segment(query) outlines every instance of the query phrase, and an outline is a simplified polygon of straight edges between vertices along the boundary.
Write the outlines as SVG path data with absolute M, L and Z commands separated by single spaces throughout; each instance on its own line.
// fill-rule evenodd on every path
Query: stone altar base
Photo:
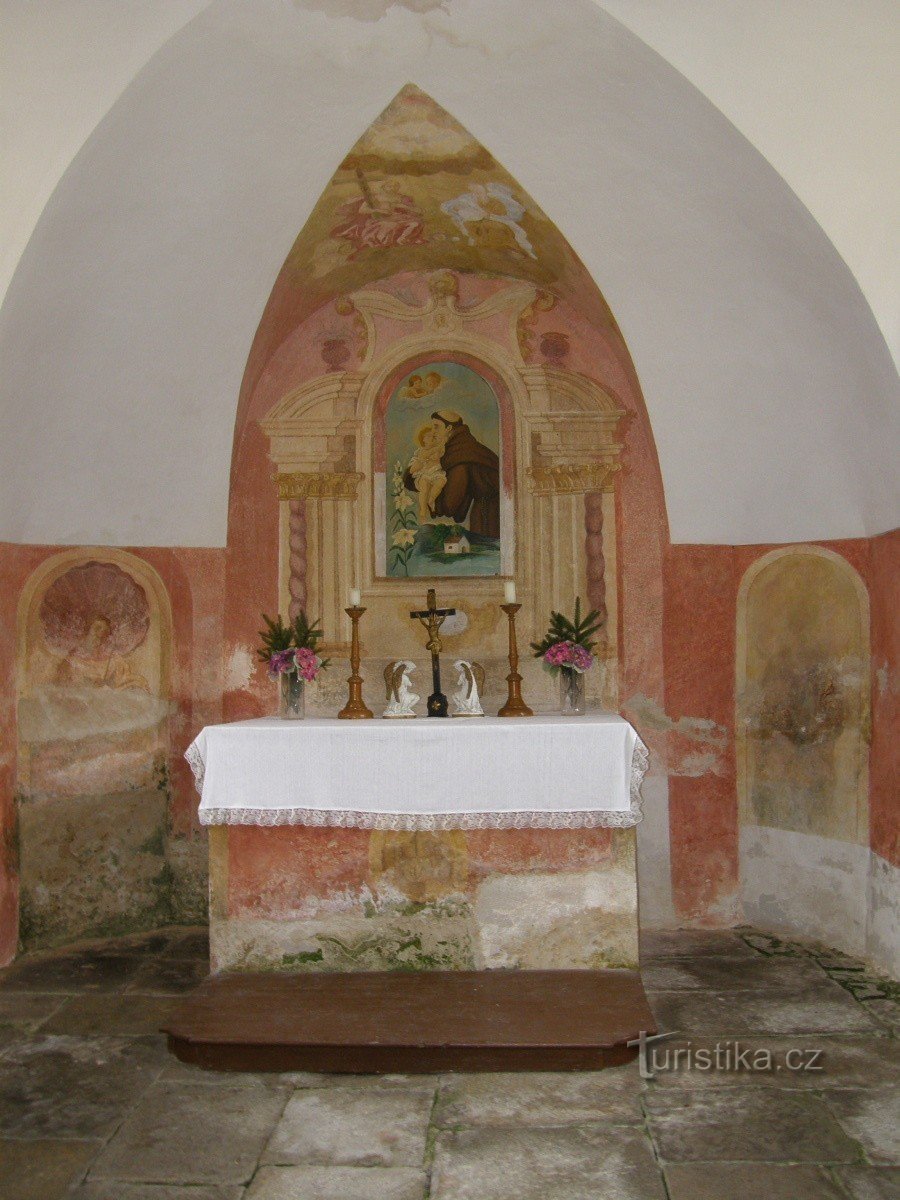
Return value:
M 210 828 L 210 930 L 213 971 L 347 972 L 358 971 L 636 969 L 639 961 L 634 829 L 551 830 L 545 829 L 402 833 L 306 827 L 215 826 Z

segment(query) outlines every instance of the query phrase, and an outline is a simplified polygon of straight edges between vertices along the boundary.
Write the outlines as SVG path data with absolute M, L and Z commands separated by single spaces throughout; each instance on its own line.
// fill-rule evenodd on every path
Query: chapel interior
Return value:
M 900 1195 L 900 571 L 897 80 L 900 17 L 884 0 L 773 5 L 683 0 L 0 0 L 5 160 L 0 310 L 0 1200 L 886 1200 Z M 561 613 L 574 655 L 570 669 L 546 651 Z

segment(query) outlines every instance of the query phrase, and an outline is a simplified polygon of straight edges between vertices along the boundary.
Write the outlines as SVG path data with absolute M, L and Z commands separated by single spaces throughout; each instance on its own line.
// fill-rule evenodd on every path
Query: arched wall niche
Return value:
M 747 569 L 738 592 L 737 659 L 737 773 L 741 823 L 746 826 L 763 826 L 852 843 L 868 845 L 868 745 L 870 736 L 869 598 L 864 582 L 845 558 L 821 546 L 796 546 L 769 552 Z
M 45 560 L 29 577 L 19 598 L 17 630 L 17 779 L 21 904 L 20 936 L 25 946 L 62 940 L 104 928 L 133 925 L 156 907 L 166 825 L 169 719 L 172 691 L 172 612 L 163 580 L 148 562 L 124 551 L 98 547 L 58 553 Z

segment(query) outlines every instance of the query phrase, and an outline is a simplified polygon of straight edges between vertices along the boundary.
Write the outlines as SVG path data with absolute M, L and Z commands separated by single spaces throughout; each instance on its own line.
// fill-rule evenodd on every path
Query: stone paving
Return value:
M 897 989 L 844 955 L 751 931 L 646 933 L 642 941 L 645 986 L 661 1026 L 678 1036 L 656 1044 L 649 1066 L 655 1078 L 642 1078 L 636 1064 L 596 1073 L 390 1077 L 214 1074 L 180 1064 L 168 1055 L 158 1030 L 171 1006 L 207 972 L 205 932 L 181 929 L 20 959 L 0 975 L 0 1199 L 5 1200 L 488 1200 L 881 1200 L 900 1196 L 900 1052 Z

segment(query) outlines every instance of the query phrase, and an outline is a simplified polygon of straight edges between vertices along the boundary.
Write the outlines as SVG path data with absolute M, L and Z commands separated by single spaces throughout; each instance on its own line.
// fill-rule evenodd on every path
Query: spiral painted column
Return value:
M 588 600 L 590 608 L 598 610 L 605 626 L 608 616 L 606 601 L 605 572 L 605 561 L 603 549 L 603 492 L 595 491 L 585 494 L 585 524 L 586 572 L 588 588 Z
M 290 598 L 289 615 L 292 622 L 306 605 L 307 548 L 306 541 L 306 516 L 304 499 L 290 499 L 289 503 L 289 572 L 288 585 Z

